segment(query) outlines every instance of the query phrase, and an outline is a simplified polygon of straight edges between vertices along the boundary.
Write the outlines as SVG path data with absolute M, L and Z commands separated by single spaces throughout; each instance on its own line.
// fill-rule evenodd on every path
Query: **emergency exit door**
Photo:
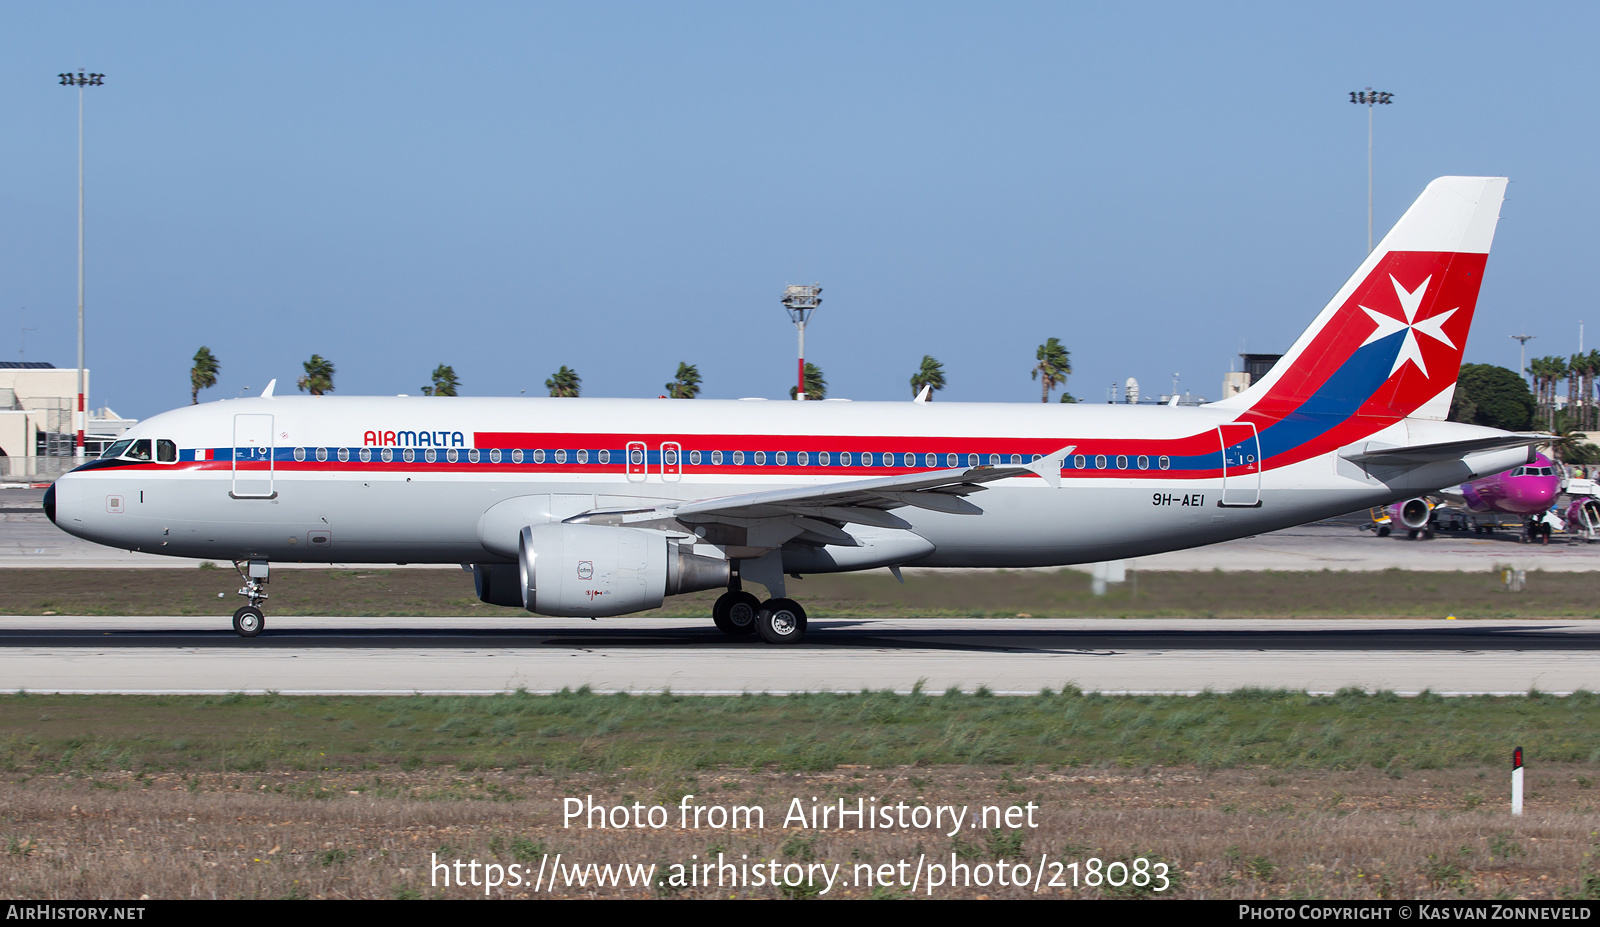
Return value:
M 1252 507 L 1260 505 L 1260 480 L 1261 466 L 1258 434 L 1254 423 L 1238 422 L 1221 425 L 1218 429 L 1222 449 L 1223 485 L 1220 505 L 1228 507 Z
M 234 435 L 232 461 L 232 489 L 230 495 L 234 498 L 271 498 L 275 495 L 274 482 L 274 418 L 272 414 L 242 413 L 234 415 Z

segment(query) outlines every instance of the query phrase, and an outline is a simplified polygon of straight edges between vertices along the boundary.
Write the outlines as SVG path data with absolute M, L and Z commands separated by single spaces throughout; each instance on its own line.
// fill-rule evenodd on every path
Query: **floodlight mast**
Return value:
M 1394 94 L 1387 92 L 1374 92 L 1370 86 L 1363 91 L 1350 92 L 1351 103 L 1368 106 L 1368 180 L 1368 215 L 1367 242 L 1369 255 L 1373 249 L 1373 130 L 1372 107 L 1378 104 L 1392 104 Z
M 1518 375 L 1524 377 L 1528 375 L 1528 371 L 1526 370 L 1525 347 L 1527 341 L 1535 338 L 1538 336 L 1523 334 L 1508 336 L 1511 338 L 1519 341 L 1519 366 Z
M 791 285 L 786 288 L 781 302 L 798 331 L 798 375 L 796 400 L 806 400 L 804 331 L 808 320 L 820 304 L 822 288 L 816 284 L 810 285 Z
M 76 75 L 66 71 L 58 75 L 59 83 L 64 86 L 75 86 L 78 90 L 78 251 L 78 295 L 77 394 L 75 458 L 85 457 L 85 433 L 87 419 L 84 320 L 85 285 L 84 262 L 84 178 L 83 157 L 84 149 L 83 88 L 87 86 L 102 86 L 105 74 L 85 73 L 81 68 Z

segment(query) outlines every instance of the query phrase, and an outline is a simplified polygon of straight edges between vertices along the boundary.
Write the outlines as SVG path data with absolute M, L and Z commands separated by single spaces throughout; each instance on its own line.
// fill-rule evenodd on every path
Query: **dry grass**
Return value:
M 1087 573 L 1064 571 L 920 572 L 903 585 L 882 574 L 812 575 L 789 587 L 813 616 L 864 617 L 1011 616 L 1022 612 L 1039 617 L 1128 616 L 1282 617 L 1344 616 L 1507 617 L 1597 616 L 1593 573 L 1532 573 L 1525 593 L 1505 593 L 1498 573 L 1360 572 L 1144 572 L 1102 597 L 1093 597 Z M 227 615 L 237 606 L 238 578 L 225 563 L 218 569 L 180 570 L 7 570 L 0 591 L 0 615 Z M 460 570 L 360 570 L 278 570 L 270 587 L 269 615 L 394 616 L 512 616 L 526 613 L 477 602 L 471 578 Z M 708 615 L 716 591 L 671 598 L 660 615 Z
M 856 864 L 957 856 L 972 865 L 993 858 L 1082 860 L 1160 856 L 1179 875 L 1173 898 L 1570 898 L 1600 887 L 1594 842 L 1600 819 L 1588 765 L 1530 770 L 1529 814 L 1517 819 L 1507 814 L 1505 770 L 1442 769 L 1395 778 L 1377 770 L 1317 771 L 1074 768 L 1051 771 L 988 767 L 917 769 L 842 768 L 825 774 L 720 769 L 665 777 L 627 771 L 550 776 L 493 769 L 468 775 L 432 772 L 101 775 L 64 774 L 17 778 L 0 785 L 5 860 L 0 891 L 16 899 L 483 897 L 483 890 L 430 885 L 430 856 L 538 866 L 545 854 L 562 854 L 565 863 L 668 863 L 713 855 L 841 864 L 847 878 Z M 976 804 L 1039 803 L 1038 829 L 968 832 L 952 838 L 932 831 L 801 831 L 778 826 L 791 797 Z M 739 832 L 562 829 L 561 799 L 592 794 L 602 803 L 675 803 L 690 792 L 702 803 L 763 805 L 767 829 Z M 565 896 L 773 897 L 773 888 L 593 889 L 559 890 Z M 939 889 L 934 897 L 1015 897 L 1029 891 L 995 886 Z M 829 897 L 860 897 L 873 891 L 840 885 Z M 1097 889 L 1045 892 L 1099 898 Z M 530 895 L 528 889 L 506 889 L 498 896 Z

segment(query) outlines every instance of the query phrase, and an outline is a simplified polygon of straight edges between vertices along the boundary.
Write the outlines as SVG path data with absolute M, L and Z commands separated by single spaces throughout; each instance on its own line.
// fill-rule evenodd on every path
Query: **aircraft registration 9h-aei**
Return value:
M 806 611 L 786 596 L 786 576 L 887 567 L 1041 567 L 1118 559 L 1214 543 L 1395 501 L 1529 462 L 1532 445 L 1548 437 L 1445 422 L 1507 182 L 1504 178 L 1447 177 L 1434 180 L 1269 373 L 1238 396 L 1198 407 L 1020 403 L 1012 404 L 499 398 L 260 397 L 187 407 L 149 418 L 96 458 L 58 479 L 43 502 L 52 521 L 73 535 L 127 550 L 233 561 L 245 579 L 233 627 L 247 638 L 261 631 L 270 562 L 460 563 L 473 573 L 480 599 L 549 616 L 616 616 L 658 608 L 669 595 L 726 587 L 711 616 L 727 635 L 757 634 L 770 644 L 796 644 L 807 631 Z M 765 601 L 744 590 L 746 582 L 766 587 Z

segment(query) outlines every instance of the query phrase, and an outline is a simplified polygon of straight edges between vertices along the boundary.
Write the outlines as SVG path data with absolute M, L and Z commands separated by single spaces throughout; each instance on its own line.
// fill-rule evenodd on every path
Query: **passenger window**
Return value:
M 1159 457 L 1159 468 L 1162 470 L 1166 470 L 1170 468 L 1170 458 L 1164 455 Z
M 775 463 L 780 466 L 786 466 L 788 462 L 788 455 L 786 451 L 777 451 L 775 457 Z
M 735 451 L 733 454 L 733 464 L 737 466 L 742 466 L 745 462 L 745 453 L 742 451 Z
M 1149 468 L 1149 458 L 1145 455 L 1140 455 L 1137 459 L 1137 465 L 1139 470 L 1145 470 Z
M 293 457 L 298 462 L 303 462 L 306 458 L 306 448 L 297 446 L 293 450 Z
M 723 464 L 723 451 L 717 450 L 712 452 L 711 457 L 712 465 L 719 466 Z
M 316 460 L 321 461 L 326 461 L 328 458 L 328 449 L 325 447 L 317 447 L 315 454 Z
M 1071 459 L 1073 460 L 1072 467 L 1078 469 L 1084 469 L 1086 466 L 1086 459 L 1084 455 L 1076 455 Z
M 598 462 L 603 465 L 605 464 L 609 464 L 610 460 L 610 453 L 609 449 L 601 449 L 598 453 Z
M 178 457 L 176 445 L 173 441 L 166 439 L 157 439 L 157 458 L 159 463 L 173 463 L 177 461 Z
M 757 451 L 754 455 L 754 461 L 757 466 L 766 466 L 766 451 Z
M 579 464 L 588 464 L 588 449 L 580 449 L 576 451 L 576 462 Z
M 532 455 L 532 459 L 535 464 L 544 464 L 546 457 L 544 449 L 535 449 Z
M 340 462 L 347 462 L 349 459 L 349 449 L 341 446 L 337 451 L 337 457 Z
M 1124 455 L 1118 455 L 1116 458 L 1116 469 L 1123 470 L 1128 469 L 1128 458 Z

